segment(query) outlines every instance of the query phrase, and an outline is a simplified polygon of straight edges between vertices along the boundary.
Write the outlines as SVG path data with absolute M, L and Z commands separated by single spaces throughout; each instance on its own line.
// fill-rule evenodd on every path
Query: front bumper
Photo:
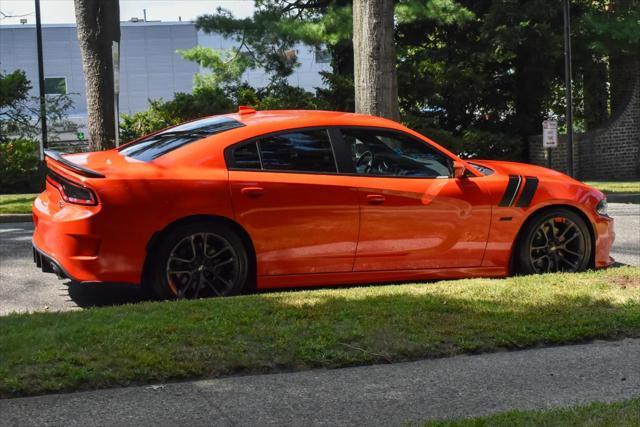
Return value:
M 610 255 L 611 248 L 615 240 L 614 222 L 613 218 L 606 216 L 599 216 L 595 224 L 596 237 L 595 248 L 595 254 L 594 258 L 595 262 L 595 268 L 604 268 L 612 265 L 615 261 Z

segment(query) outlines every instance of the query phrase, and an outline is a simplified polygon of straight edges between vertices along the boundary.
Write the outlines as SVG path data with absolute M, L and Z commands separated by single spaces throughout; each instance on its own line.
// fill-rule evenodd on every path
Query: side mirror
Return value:
M 462 162 L 458 161 L 454 161 L 453 164 L 453 177 L 457 179 L 462 178 L 465 176 L 466 168 L 464 164 Z

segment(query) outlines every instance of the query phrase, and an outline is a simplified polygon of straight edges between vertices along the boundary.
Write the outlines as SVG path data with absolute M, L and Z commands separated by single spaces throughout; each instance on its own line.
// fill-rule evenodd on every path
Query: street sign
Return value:
M 546 120 L 542 122 L 543 128 L 543 148 L 558 148 L 558 143 L 557 120 Z

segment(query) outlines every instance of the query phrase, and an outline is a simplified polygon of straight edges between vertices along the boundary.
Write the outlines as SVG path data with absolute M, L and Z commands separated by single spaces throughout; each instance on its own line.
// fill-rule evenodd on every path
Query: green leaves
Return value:
M 435 21 L 444 25 L 463 24 L 475 18 L 475 14 L 460 3 L 453 0 L 401 0 L 396 6 L 395 10 L 396 18 L 399 23 L 408 23 L 426 19 Z
M 190 49 L 178 51 L 184 59 L 199 63 L 200 67 L 208 69 L 209 72 L 196 74 L 195 83 L 196 88 L 218 88 L 227 85 L 239 84 L 242 76 L 244 72 L 251 68 L 255 68 L 257 65 L 254 59 L 247 53 L 237 49 L 216 50 L 202 46 L 198 46 Z

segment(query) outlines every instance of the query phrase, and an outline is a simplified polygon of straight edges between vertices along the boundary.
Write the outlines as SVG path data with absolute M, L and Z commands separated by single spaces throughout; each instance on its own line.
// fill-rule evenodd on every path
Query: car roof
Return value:
M 319 126 L 340 125 L 347 126 L 351 125 L 364 126 L 399 127 L 400 125 L 393 121 L 379 117 L 361 114 L 335 111 L 311 110 L 274 110 L 256 111 L 249 109 L 247 113 L 241 110 L 241 112 L 232 114 L 225 114 L 225 116 L 241 122 L 246 125 L 256 128 L 266 126 L 275 128 L 273 130 L 302 127 Z
M 269 110 L 257 111 L 244 107 L 238 113 L 224 114 L 220 115 L 240 122 L 245 125 L 206 137 L 201 140 L 172 151 L 153 161 L 159 164 L 167 164 L 184 161 L 188 163 L 199 162 L 202 157 L 208 155 L 213 145 L 223 150 L 239 142 L 253 139 L 262 135 L 289 130 L 316 127 L 343 126 L 376 127 L 404 131 L 419 137 L 424 137 L 394 121 L 379 117 L 362 114 L 334 111 L 308 110 Z

